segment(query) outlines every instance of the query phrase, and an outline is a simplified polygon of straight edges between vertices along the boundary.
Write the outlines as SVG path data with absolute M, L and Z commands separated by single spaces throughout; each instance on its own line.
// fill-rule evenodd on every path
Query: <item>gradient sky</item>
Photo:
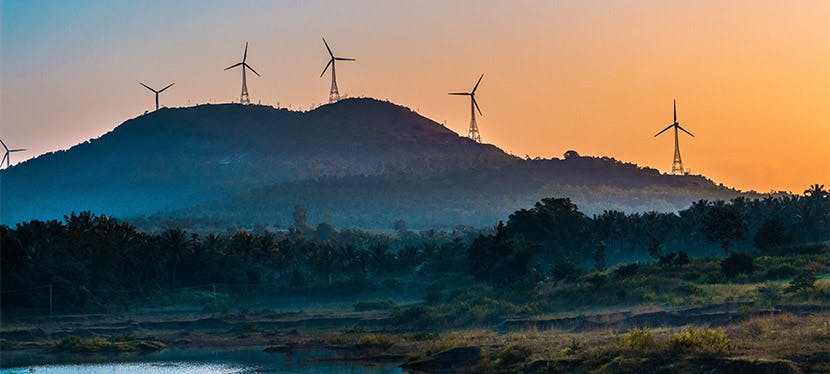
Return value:
M 672 121 L 672 99 L 677 98 L 679 123 L 697 136 L 680 139 L 685 166 L 718 182 L 743 189 L 803 191 L 811 183 L 830 184 L 830 1 L 385 1 L 49 1 L 3 0 L 2 4 L 0 100 L 0 137 L 14 147 L 28 147 L 15 161 L 71 146 L 104 133 L 153 107 L 153 94 L 137 84 L 140 80 L 154 87 L 177 83 L 160 97 L 162 105 L 178 106 L 238 100 L 241 73 L 221 71 L 240 60 L 245 41 L 251 42 L 248 61 L 263 77 L 248 77 L 252 101 L 302 110 L 326 101 L 330 80 L 318 77 L 328 58 L 319 37 L 325 36 L 337 55 L 359 59 L 337 65 L 341 93 L 385 99 L 410 107 L 464 135 L 469 123 L 469 101 L 445 93 L 471 89 L 479 74 L 486 73 L 476 97 L 485 116 L 478 121 L 483 139 L 519 156 L 559 157 L 570 148 L 587 155 L 605 155 L 667 171 L 671 168 L 673 142 L 670 135 L 652 136 Z

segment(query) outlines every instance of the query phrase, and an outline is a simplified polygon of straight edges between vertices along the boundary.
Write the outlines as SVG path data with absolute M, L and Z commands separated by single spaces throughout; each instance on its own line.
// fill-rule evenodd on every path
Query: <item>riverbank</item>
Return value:
M 642 305 L 504 319 L 494 323 L 445 329 L 402 324 L 393 310 L 353 311 L 336 310 L 279 312 L 266 310 L 219 314 L 205 313 L 176 313 L 101 315 L 74 315 L 21 319 L 5 322 L 0 333 L 4 355 L 2 367 L 9 367 L 19 361 L 9 361 L 9 357 L 38 357 L 41 361 L 28 361 L 26 365 L 82 361 L 86 359 L 117 361 L 152 356 L 156 351 L 183 352 L 210 349 L 248 349 L 277 357 L 324 350 L 333 354 L 323 357 L 311 357 L 311 361 L 356 363 L 362 366 L 404 367 L 408 370 L 438 371 L 476 368 L 487 371 L 554 372 L 558 370 L 624 372 L 633 369 L 701 372 L 713 367 L 762 369 L 770 367 L 779 372 L 827 372 L 830 368 L 830 310 L 823 304 L 785 304 L 772 306 L 749 303 L 722 303 L 691 307 L 673 307 Z M 76 350 L 66 344 L 71 339 L 83 342 L 93 339 L 109 342 L 161 342 L 145 349 L 125 352 Z

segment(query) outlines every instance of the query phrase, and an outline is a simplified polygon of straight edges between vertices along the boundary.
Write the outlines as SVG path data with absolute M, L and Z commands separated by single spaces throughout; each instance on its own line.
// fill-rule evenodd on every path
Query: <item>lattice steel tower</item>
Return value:
M 674 128 L 674 141 L 675 145 L 674 150 L 674 154 L 671 174 L 681 175 L 686 173 L 686 169 L 684 169 L 680 152 L 679 147 L 679 141 L 678 130 L 682 131 L 693 137 L 695 136 L 689 132 L 679 125 L 677 121 L 676 100 L 674 102 L 674 122 L 667 127 L 656 134 L 655 137 L 670 129 L 670 128 Z
M 475 93 L 482 79 L 484 74 L 482 74 L 471 92 L 461 92 L 449 93 L 449 95 L 457 95 L 470 96 L 471 100 L 471 117 L 470 126 L 468 132 L 468 138 L 469 138 L 481 144 L 481 139 L 479 131 L 477 124 L 475 112 L 478 110 L 479 114 L 483 116 L 483 115 L 475 99 Z
M 329 97 L 329 103 L 335 102 L 340 100 L 340 97 L 336 80 L 336 61 L 355 61 L 355 59 L 349 58 L 343 58 L 334 56 L 332 51 L 328 45 L 325 39 L 323 37 L 324 44 L 330 57 L 330 59 L 322 72 L 320 76 L 321 78 L 325 73 L 330 65 L 331 67 L 331 85 Z
M 242 88 L 240 98 L 240 104 L 250 104 L 250 100 L 247 86 L 246 71 L 248 69 L 258 76 L 260 76 L 255 70 L 246 63 L 247 55 L 248 44 L 246 41 L 242 62 L 230 66 L 224 70 L 226 71 L 230 69 L 234 68 L 238 66 L 242 66 Z

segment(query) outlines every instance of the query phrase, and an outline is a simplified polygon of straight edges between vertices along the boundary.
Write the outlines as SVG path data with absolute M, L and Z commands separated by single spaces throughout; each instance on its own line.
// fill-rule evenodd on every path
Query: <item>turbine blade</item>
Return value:
M 171 83 L 171 84 L 158 91 L 158 93 L 160 93 L 164 91 L 174 85 L 176 83 Z
M 484 74 L 482 74 L 474 87 L 471 93 L 475 93 L 475 92 L 479 85 L 482 79 Z
M 670 125 L 661 131 L 656 134 L 655 137 L 656 137 L 664 132 L 668 130 L 674 126 L 674 124 L 672 124 Z
M 247 64 L 245 62 L 243 69 L 246 68 L 250 69 L 250 70 L 258 76 L 262 76 L 258 73 L 251 67 Z
M 356 61 L 356 59 L 350 58 L 344 58 L 336 57 L 335 60 L 348 61 Z
M 157 92 L 154 89 L 140 82 L 139 82 L 141 85 L 153 92 Z
M 241 62 L 236 64 L 235 64 L 224 69 L 225 71 L 241 65 L 244 63 Z
M 9 153 L 7 152 L 6 151 L 3 158 L 1 162 L 0 160 L 0 168 L 4 162 L 6 162 L 9 157 Z
M 325 39 L 323 37 L 324 44 L 331 58 L 334 59 L 334 56 L 332 51 L 328 45 Z
M 243 64 L 246 60 L 247 56 L 248 45 L 248 41 L 247 43 L 246 41 L 245 48 L 243 56 Z
M 456 92 L 452 93 L 448 93 L 448 95 L 462 95 L 471 96 L 471 94 L 469 93 L 459 92 Z
M 12 150 L 7 151 L 10 152 L 8 153 L 15 152 L 26 151 L 28 149 L 14 149 Z
M 676 104 L 676 100 L 673 100 L 674 116 L 674 123 L 677 123 L 677 119 Z
M 473 104 L 476 108 L 481 116 L 483 116 L 483 114 L 480 109 L 474 97 L 474 96 L 471 95 L 472 102 Z
M 8 150 L 8 148 L 4 142 L 0 139 L 0 144 L 2 144 L 3 148 L 6 150 Z
M 682 127 L 678 124 L 677 127 L 678 128 L 684 132 L 685 132 L 689 135 L 693 137 L 694 137 L 694 135 Z
M 325 73 L 330 65 L 333 63 L 334 59 L 331 59 L 327 64 L 321 74 L 320 77 L 322 77 Z

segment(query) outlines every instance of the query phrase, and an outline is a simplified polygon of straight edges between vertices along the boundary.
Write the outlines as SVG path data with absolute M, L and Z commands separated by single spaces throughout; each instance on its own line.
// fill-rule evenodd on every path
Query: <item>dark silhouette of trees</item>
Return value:
M 719 243 L 725 254 L 728 254 L 730 245 L 735 241 L 743 239 L 746 237 L 748 229 L 747 225 L 741 212 L 735 204 L 726 204 L 722 202 L 715 202 L 709 209 L 704 216 L 701 230 L 708 241 Z
M 764 221 L 754 237 L 755 248 L 764 249 L 786 245 L 791 243 L 792 239 L 792 235 L 785 225 L 784 222 L 776 218 L 772 218 Z
M 295 227 L 301 230 L 305 229 L 308 225 L 307 220 L 307 211 L 304 205 L 295 205 L 293 212 L 294 227 Z
M 607 267 L 606 246 L 604 242 L 600 242 L 593 251 L 592 256 L 594 270 L 600 271 L 604 271 Z
M 520 280 L 527 280 L 533 271 L 533 249 L 524 241 L 510 237 L 503 223 L 499 222 L 497 226 L 495 235 L 489 236 L 480 236 L 474 240 L 468 251 L 468 260 L 472 274 L 476 279 L 495 284 L 508 284 Z

